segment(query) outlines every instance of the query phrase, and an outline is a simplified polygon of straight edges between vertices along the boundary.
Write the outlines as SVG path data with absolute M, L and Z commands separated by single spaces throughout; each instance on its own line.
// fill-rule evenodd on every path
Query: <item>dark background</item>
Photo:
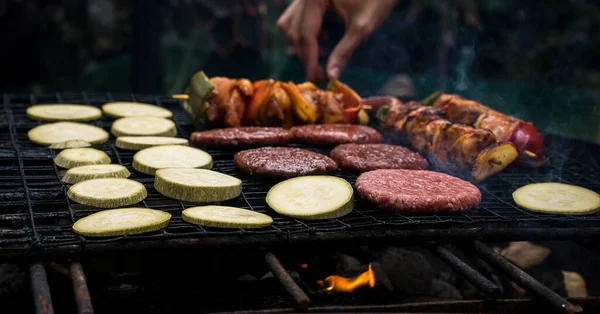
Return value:
M 108 91 L 115 92 L 181 93 L 194 72 L 204 70 L 210 77 L 219 75 L 255 79 L 270 77 L 278 79 L 300 81 L 304 79 L 304 68 L 288 51 L 287 43 L 273 25 L 289 1 L 281 0 L 165 0 L 159 1 L 79 0 L 0 0 L 0 92 Z M 551 1 L 486 0 L 474 1 L 480 23 L 476 26 L 465 25 L 465 0 L 449 1 L 418 0 L 402 1 L 388 21 L 357 51 L 342 79 L 364 96 L 375 95 L 386 82 L 400 74 L 409 75 L 414 86 L 414 97 L 421 98 L 438 89 L 462 94 L 509 113 L 531 120 L 543 130 L 596 141 L 600 116 L 600 65 L 597 57 L 600 51 L 600 6 L 596 1 L 574 0 Z M 343 32 L 343 26 L 333 14 L 326 17 L 322 42 L 325 56 Z

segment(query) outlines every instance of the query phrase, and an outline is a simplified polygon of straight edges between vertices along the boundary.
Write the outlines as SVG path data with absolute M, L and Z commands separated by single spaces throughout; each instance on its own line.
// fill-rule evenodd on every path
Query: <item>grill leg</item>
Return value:
M 29 268 L 30 274 L 31 287 L 34 301 L 35 309 L 35 314 L 53 314 L 54 312 L 46 271 L 43 264 L 39 263 L 32 263 Z
M 265 255 L 265 260 L 273 274 L 279 281 L 283 286 L 287 292 L 291 295 L 295 303 L 295 308 L 299 310 L 305 310 L 309 307 L 311 302 L 309 298 L 290 276 L 278 259 L 273 253 L 267 252 Z
M 70 266 L 70 274 L 72 282 L 77 308 L 78 314 L 93 314 L 94 312 L 91 299 L 88 288 L 86 280 L 81 263 L 77 261 L 73 261 Z
M 574 305 L 539 282 L 534 278 L 510 262 L 481 242 L 475 240 L 474 245 L 475 252 L 491 265 L 501 271 L 520 286 L 530 291 L 540 298 L 541 298 L 548 302 L 553 306 L 564 311 L 566 313 L 576 313 L 584 311 L 579 305 Z

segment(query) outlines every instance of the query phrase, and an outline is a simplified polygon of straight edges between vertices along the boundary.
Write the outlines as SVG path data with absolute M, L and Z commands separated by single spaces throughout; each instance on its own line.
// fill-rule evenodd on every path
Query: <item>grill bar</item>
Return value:
M 562 310 L 566 313 L 576 313 L 584 311 L 579 305 L 574 305 L 539 282 L 534 278 L 501 256 L 486 245 L 478 241 L 475 241 L 473 247 L 476 253 L 493 266 L 501 271 L 517 284 L 545 300 L 554 307 Z
M 93 314 L 94 312 L 91 299 L 89 292 L 87 283 L 83 268 L 80 262 L 75 261 L 70 264 L 70 272 L 77 309 L 77 314 Z
M 288 273 L 275 255 L 267 251 L 264 256 L 267 264 L 269 268 L 273 274 L 288 293 L 292 298 L 294 302 L 294 307 L 298 310 L 306 310 L 310 306 L 311 302 L 309 298 Z
M 446 248 L 440 245 L 429 246 L 429 248 L 432 252 L 455 270 L 455 271 L 463 276 L 478 289 L 487 295 L 492 298 L 496 298 L 500 296 L 501 290 L 492 282 L 459 258 Z
M 34 301 L 35 313 L 38 314 L 53 314 L 54 312 L 51 295 L 45 268 L 42 263 L 37 262 L 30 265 L 29 270 L 31 286 Z

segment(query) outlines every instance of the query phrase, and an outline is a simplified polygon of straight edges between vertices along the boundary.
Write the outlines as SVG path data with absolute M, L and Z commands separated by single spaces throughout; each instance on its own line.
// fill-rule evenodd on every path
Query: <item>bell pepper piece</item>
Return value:
M 257 121 L 257 115 L 260 109 L 267 100 L 268 100 L 275 82 L 272 80 L 261 80 L 253 83 L 253 94 L 251 99 L 247 106 L 245 115 L 244 120 L 244 125 L 256 125 Z
M 316 122 L 318 117 L 318 112 L 312 108 L 312 107 L 304 97 L 298 88 L 293 82 L 285 83 L 281 82 L 281 86 L 285 91 L 288 95 L 290 99 L 293 111 L 300 120 L 304 123 L 312 124 Z
M 361 98 L 355 91 L 345 84 L 339 81 L 334 79 L 329 82 L 327 88 L 328 91 L 332 91 L 336 93 L 340 93 L 343 94 L 344 109 L 355 108 L 360 108 L 361 104 Z
M 327 88 L 328 91 L 332 91 L 343 95 L 344 113 L 344 123 L 355 123 L 357 119 L 359 111 L 361 107 L 361 97 L 352 89 L 347 85 L 339 81 L 334 79 L 329 82 Z

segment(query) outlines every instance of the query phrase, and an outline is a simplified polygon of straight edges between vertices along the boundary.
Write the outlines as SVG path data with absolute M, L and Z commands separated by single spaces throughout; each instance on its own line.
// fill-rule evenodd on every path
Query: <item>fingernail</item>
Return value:
M 340 77 L 341 72 L 339 68 L 340 67 L 332 67 L 328 72 L 329 77 L 332 78 L 336 79 Z

